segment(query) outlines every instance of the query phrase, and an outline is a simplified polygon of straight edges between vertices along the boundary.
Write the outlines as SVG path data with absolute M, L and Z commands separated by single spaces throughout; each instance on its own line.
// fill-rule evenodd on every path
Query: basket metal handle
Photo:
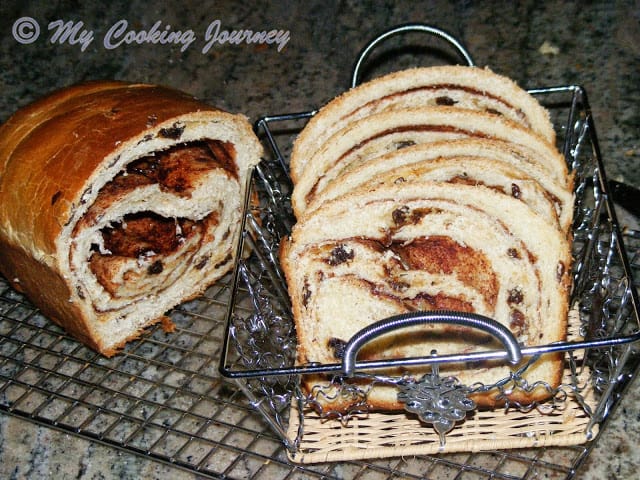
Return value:
M 360 72 L 362 65 L 372 52 L 377 46 L 395 35 L 416 32 L 421 32 L 433 35 L 446 41 L 451 44 L 464 59 L 469 66 L 475 66 L 474 62 L 471 56 L 463 45 L 454 36 L 439 28 L 424 24 L 416 23 L 412 23 L 394 27 L 380 34 L 368 43 L 360 53 L 353 68 L 352 75 L 351 88 L 355 87 L 359 84 L 361 72 Z
M 472 313 L 444 311 L 429 311 L 427 312 L 415 312 L 388 317 L 388 318 L 374 323 L 362 329 L 353 335 L 345 347 L 343 354 L 342 366 L 345 376 L 350 377 L 354 376 L 357 353 L 364 345 L 373 339 L 397 329 L 413 326 L 435 324 L 447 324 L 474 328 L 485 331 L 498 339 L 505 347 L 510 364 L 518 364 L 522 358 L 522 353 L 516 339 L 508 328 L 496 321 L 487 317 Z

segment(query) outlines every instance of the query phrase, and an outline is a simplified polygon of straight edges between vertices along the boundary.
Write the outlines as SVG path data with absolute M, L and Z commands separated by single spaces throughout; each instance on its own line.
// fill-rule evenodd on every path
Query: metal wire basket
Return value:
M 360 346 L 375 335 L 410 324 L 429 321 L 473 324 L 478 320 L 467 315 L 418 313 L 387 319 L 356 334 L 347 344 L 342 364 L 296 365 L 296 337 L 285 283 L 277 259 L 280 240 L 289 233 L 293 221 L 289 201 L 291 190 L 286 155 L 292 137 L 315 112 L 263 117 L 256 125 L 272 152 L 254 172 L 251 188 L 261 196 L 261 206 L 248 205 L 234 280 L 220 371 L 225 377 L 233 379 L 281 437 L 292 460 L 305 463 L 452 452 L 540 446 L 582 444 L 593 439 L 637 363 L 634 345 L 640 337 L 637 294 L 608 189 L 586 91 L 578 85 L 530 90 L 552 112 L 560 148 L 575 175 L 576 193 L 573 252 L 574 262 L 569 338 L 565 342 L 521 348 L 507 337 L 503 351 L 378 361 L 356 361 L 355 354 Z M 435 432 L 427 431 L 417 418 L 366 411 L 366 395 L 373 384 L 393 384 L 405 392 L 420 382 L 414 377 L 391 377 L 375 374 L 380 369 L 430 364 L 432 373 L 419 381 L 442 383 L 437 366 L 449 362 L 494 360 L 523 355 L 533 363 L 542 353 L 563 352 L 565 357 L 565 376 L 559 388 L 541 385 L 550 391 L 549 401 L 524 405 L 506 401 L 506 408 L 467 414 L 466 420 L 454 428 L 448 418 L 446 428 L 434 421 Z M 333 395 L 316 388 L 310 393 L 301 388 L 301 377 L 314 374 L 332 375 L 340 393 L 363 399 L 346 413 L 319 406 L 318 395 Z M 513 390 L 539 388 L 539 383 L 529 385 L 522 377 L 523 370 L 514 370 L 508 377 L 492 385 L 475 386 L 486 391 L 494 389 L 502 396 Z M 357 83 L 363 56 L 388 35 L 414 30 L 413 26 L 404 26 L 376 38 L 363 51 L 354 69 L 353 84 Z M 365 388 L 350 379 L 368 379 Z M 465 52 L 458 42 L 454 47 Z

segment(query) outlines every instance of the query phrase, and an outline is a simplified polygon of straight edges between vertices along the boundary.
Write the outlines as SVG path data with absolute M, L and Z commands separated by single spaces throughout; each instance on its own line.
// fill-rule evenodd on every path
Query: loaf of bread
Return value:
M 573 177 L 563 156 L 558 152 L 548 113 L 535 99 L 508 79 L 475 67 L 434 67 L 395 73 L 356 87 L 323 107 L 298 136 L 291 156 L 292 202 L 297 221 L 289 237 L 281 242 L 280 261 L 287 281 L 298 338 L 299 363 L 340 363 L 344 346 L 356 332 L 377 321 L 401 313 L 436 310 L 477 313 L 493 319 L 509 328 L 522 345 L 545 345 L 565 338 L 571 281 L 571 229 L 573 218 Z M 498 342 L 482 332 L 451 325 L 428 325 L 390 333 L 365 346 L 357 358 L 370 360 L 428 356 L 433 349 L 440 355 L 502 349 Z M 304 376 L 303 384 L 318 406 L 341 412 L 363 401 L 373 410 L 402 410 L 395 388 L 359 378 L 360 390 L 342 389 L 325 375 Z M 547 354 L 526 369 L 523 378 L 532 388 L 518 388 L 509 394 L 509 401 L 527 403 L 545 400 L 560 382 L 563 365 L 561 354 Z M 482 362 L 472 365 L 442 364 L 440 373 L 453 375 L 466 385 L 492 385 L 509 377 L 514 368 L 500 362 Z M 483 407 L 505 401 L 496 389 L 479 389 L 472 398 Z M 430 371 L 429 366 L 408 369 L 417 377 Z
M 485 112 L 500 116 L 533 131 L 552 145 L 555 141 L 555 133 L 547 111 L 530 95 L 510 79 L 494 73 L 487 68 L 473 68 L 461 66 L 438 66 L 403 70 L 380 77 L 350 90 L 337 97 L 322 108 L 322 112 L 311 120 L 295 141 L 290 164 L 292 180 L 297 181 L 316 151 L 325 145 L 330 137 L 347 125 L 372 114 L 388 111 L 429 106 L 451 106 Z
M 299 340 L 299 361 L 333 363 L 340 361 L 340 349 L 357 331 L 374 322 L 395 314 L 425 310 L 450 310 L 480 313 L 508 326 L 521 344 L 547 344 L 565 336 L 571 261 L 567 238 L 560 229 L 513 197 L 482 186 L 434 182 L 414 181 L 409 188 L 402 184 L 387 183 L 374 190 L 362 188 L 328 202 L 296 224 L 290 239 L 283 243 L 281 253 L 282 265 L 287 275 Z M 430 327 L 397 334 L 369 345 L 359 358 L 371 359 L 425 356 L 434 348 L 441 354 L 501 348 L 483 335 L 454 328 Z M 453 374 L 464 383 L 491 383 L 508 376 L 508 366 L 491 368 L 454 370 Z M 557 355 L 540 362 L 527 372 L 527 379 L 558 384 L 561 370 Z M 398 404 L 380 389 L 373 389 L 367 401 L 378 408 L 397 408 Z
M 0 127 L 0 271 L 17 290 L 25 293 L 44 314 L 87 345 L 108 357 L 115 354 L 126 342 L 141 335 L 145 327 L 163 320 L 168 309 L 199 294 L 232 268 L 247 175 L 261 157 L 261 146 L 246 118 L 216 109 L 183 93 L 159 86 L 118 82 L 93 82 L 66 88 L 21 109 Z

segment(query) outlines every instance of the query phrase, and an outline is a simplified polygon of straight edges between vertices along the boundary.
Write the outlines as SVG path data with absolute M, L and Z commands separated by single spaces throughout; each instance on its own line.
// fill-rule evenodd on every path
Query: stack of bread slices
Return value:
M 298 362 L 339 363 L 345 343 L 363 327 L 392 315 L 416 311 L 444 310 L 478 313 L 506 325 L 522 345 L 541 345 L 565 339 L 571 277 L 571 230 L 573 210 L 573 180 L 563 156 L 556 150 L 554 129 L 547 112 L 536 99 L 509 79 L 479 67 L 446 66 L 404 70 L 381 77 L 352 89 L 325 105 L 310 121 L 295 141 L 290 164 L 293 185 L 292 204 L 297 221 L 289 237 L 281 243 L 280 259 L 287 280 L 298 337 Z M 440 355 L 499 349 L 500 345 L 485 333 L 448 324 L 399 330 L 373 341 L 360 352 L 359 359 L 405 358 L 429 355 L 433 349 Z M 511 391 L 510 401 L 527 403 L 544 399 L 559 384 L 562 371 L 562 356 L 555 354 L 542 356 L 524 373 L 525 387 Z M 466 385 L 491 385 L 509 376 L 514 368 L 500 362 L 441 366 L 441 374 L 453 375 Z M 403 408 L 393 387 L 376 386 L 368 391 L 367 402 L 373 410 L 395 410 Z M 494 390 L 478 390 L 473 399 L 481 406 L 503 401 Z M 318 377 L 306 378 L 307 388 L 320 387 L 329 380 Z M 349 400 L 338 395 L 334 408 L 344 408 Z M 413 374 L 428 373 L 428 367 L 411 370 Z

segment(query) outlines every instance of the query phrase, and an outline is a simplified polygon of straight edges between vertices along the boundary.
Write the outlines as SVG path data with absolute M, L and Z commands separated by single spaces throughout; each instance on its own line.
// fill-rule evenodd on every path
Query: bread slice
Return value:
M 459 140 L 445 141 L 409 146 L 375 158 L 343 173 L 334 181 L 327 183 L 323 189 L 314 191 L 308 197 L 307 212 L 317 209 L 326 201 L 348 193 L 363 185 L 372 188 L 381 183 L 396 182 L 410 182 L 417 179 L 488 185 L 523 201 L 551 221 L 557 221 L 561 228 L 568 232 L 571 226 L 574 197 L 569 187 L 559 183 L 545 165 L 538 163 L 539 157 L 531 150 L 524 146 L 500 140 L 469 138 Z
M 139 336 L 144 328 L 163 319 L 166 311 L 185 300 L 197 296 L 232 268 L 247 176 L 263 150 L 245 116 L 226 113 L 181 92 L 159 86 L 118 82 L 93 82 L 61 90 L 16 112 L 0 129 L 0 270 L 15 288 L 25 293 L 43 313 L 89 346 L 107 356 L 113 355 L 129 340 Z
M 426 107 L 397 110 L 370 115 L 350 124 L 330 137 L 322 147 L 309 157 L 309 162 L 296 181 L 292 197 L 292 204 L 296 217 L 300 218 L 304 213 L 312 195 L 316 195 L 339 177 L 351 170 L 380 156 L 410 145 L 467 138 L 494 139 L 523 146 L 530 150 L 555 181 L 568 187 L 571 183 L 566 162 L 554 146 L 538 135 L 512 121 L 487 113 L 452 107 Z
M 555 144 L 555 133 L 547 111 L 529 94 L 509 78 L 499 75 L 486 68 L 459 66 L 437 66 L 409 69 L 395 72 L 362 84 L 337 97 L 322 108 L 295 141 L 290 166 L 292 179 L 297 182 L 316 151 L 326 144 L 331 136 L 351 123 L 373 114 L 387 111 L 438 105 L 449 106 L 476 110 L 500 116 L 533 131 L 551 144 Z
M 340 360 L 340 348 L 354 333 L 373 322 L 395 314 L 421 310 L 449 310 L 475 312 L 494 319 L 510 329 L 523 345 L 545 344 L 565 339 L 571 261 L 568 241 L 564 232 L 521 201 L 482 185 L 457 184 L 414 180 L 410 185 L 385 183 L 373 190 L 362 188 L 328 201 L 298 222 L 281 248 L 281 262 L 288 283 L 299 342 L 298 348 L 299 362 L 335 363 Z M 359 358 L 370 359 L 426 356 L 435 348 L 439 354 L 482 351 L 499 347 L 485 335 L 459 327 L 418 327 L 390 334 L 367 346 Z M 442 366 L 441 371 L 455 376 L 466 385 L 491 384 L 510 375 L 508 365 Z M 554 386 L 559 384 L 562 368 L 561 355 L 545 355 L 527 370 L 525 378 L 531 382 L 542 381 Z M 374 386 L 368 394 L 367 403 L 374 409 L 401 409 L 395 388 Z M 510 400 L 528 402 L 544 398 L 549 394 L 546 389 L 535 389 L 531 392 L 515 391 Z M 475 400 L 481 405 L 494 405 L 495 393 L 477 393 Z M 331 391 L 326 379 L 310 377 L 305 380 L 309 389 L 324 385 Z M 330 408 L 345 408 L 337 403 Z

